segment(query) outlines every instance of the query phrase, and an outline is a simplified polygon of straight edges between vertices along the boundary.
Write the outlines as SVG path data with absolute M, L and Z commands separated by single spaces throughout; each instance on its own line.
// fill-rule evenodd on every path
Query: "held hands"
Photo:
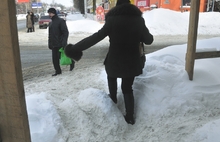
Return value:
M 83 54 L 82 51 L 81 51 L 74 49 L 74 45 L 72 44 L 68 44 L 64 49 L 64 51 L 67 57 L 71 58 L 76 61 L 79 61 L 81 58 Z

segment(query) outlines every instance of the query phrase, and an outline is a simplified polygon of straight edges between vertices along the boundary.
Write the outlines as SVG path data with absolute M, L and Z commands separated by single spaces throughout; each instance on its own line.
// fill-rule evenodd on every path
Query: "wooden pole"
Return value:
M 197 40 L 197 34 L 198 24 L 199 14 L 200 0 L 193 0 L 191 1 L 190 16 L 189 23 L 188 40 L 187 47 L 186 60 L 185 69 L 187 72 L 189 76 L 189 79 L 192 80 L 193 78 L 194 65 L 195 59 L 196 44 Z
M 1 0 L 0 9 L 0 68 L 0 137 L 2 140 L 2 142 L 31 142 L 28 118 L 26 109 L 25 96 L 23 82 L 21 66 L 19 46 L 18 41 L 18 37 L 16 15 L 15 0 Z

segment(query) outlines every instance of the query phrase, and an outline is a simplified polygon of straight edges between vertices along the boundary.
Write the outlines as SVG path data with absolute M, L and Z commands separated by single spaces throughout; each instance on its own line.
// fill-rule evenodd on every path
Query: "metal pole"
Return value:
M 37 13 L 39 13 L 38 2 L 38 0 L 37 1 Z
M 183 12 L 183 0 L 181 0 L 181 12 Z
M 213 2 L 212 6 L 213 4 L 212 11 L 214 11 L 215 1 L 216 0 L 211 1 Z
M 207 5 L 207 10 L 209 13 L 209 10 L 210 0 L 208 0 Z
M 93 0 L 93 15 L 96 15 L 96 11 L 95 13 L 96 7 L 96 0 Z
M 84 17 L 87 18 L 87 0 L 84 0 Z

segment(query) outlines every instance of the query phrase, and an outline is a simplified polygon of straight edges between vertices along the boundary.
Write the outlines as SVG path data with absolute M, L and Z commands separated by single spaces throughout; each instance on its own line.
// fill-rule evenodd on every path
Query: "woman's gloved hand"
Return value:
M 79 61 L 81 58 L 83 54 L 83 52 L 78 50 L 74 49 L 74 45 L 72 44 L 68 44 L 64 49 L 64 51 L 67 57 L 71 58 L 76 61 Z

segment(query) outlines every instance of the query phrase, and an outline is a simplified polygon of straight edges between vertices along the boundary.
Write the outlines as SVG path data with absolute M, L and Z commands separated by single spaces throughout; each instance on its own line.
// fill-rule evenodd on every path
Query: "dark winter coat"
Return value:
M 35 22 L 34 19 L 34 14 L 32 12 L 31 18 L 32 24 L 33 26 Z
M 48 45 L 50 49 L 55 48 L 65 47 L 67 45 L 67 41 L 68 39 L 69 33 L 65 20 L 64 20 L 60 18 L 56 15 L 55 14 L 52 18 L 52 20 L 49 25 L 49 36 Z
M 139 45 L 140 42 L 144 42 L 146 44 L 151 44 L 153 41 L 153 36 L 149 32 L 148 28 L 145 26 L 145 22 L 142 16 L 142 12 L 135 6 L 131 4 L 124 4 L 117 6 L 112 9 L 107 13 L 106 17 L 106 21 L 103 27 L 99 31 L 77 43 L 73 46 L 74 50 L 82 51 L 92 46 L 103 39 L 107 36 L 109 36 L 109 40 L 110 44 L 108 53 L 104 62 L 105 68 L 108 76 L 113 77 L 117 77 L 122 78 L 138 76 L 142 73 L 142 70 L 140 58 Z

